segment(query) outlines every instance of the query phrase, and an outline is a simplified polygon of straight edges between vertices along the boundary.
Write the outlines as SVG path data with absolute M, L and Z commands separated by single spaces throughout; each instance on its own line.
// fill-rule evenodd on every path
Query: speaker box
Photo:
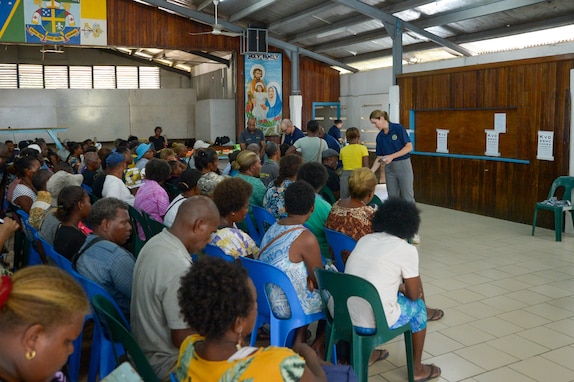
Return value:
M 267 36 L 267 30 L 258 28 L 247 28 L 246 49 L 246 53 L 268 53 Z

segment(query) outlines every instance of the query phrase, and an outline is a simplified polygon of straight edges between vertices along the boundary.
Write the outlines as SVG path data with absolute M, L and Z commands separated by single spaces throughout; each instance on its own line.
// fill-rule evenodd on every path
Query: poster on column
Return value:
M 249 118 L 255 118 L 257 128 L 263 131 L 265 135 L 277 135 L 279 130 L 279 125 L 282 119 L 282 53 L 260 53 L 258 54 L 249 54 L 245 56 L 245 124 Z

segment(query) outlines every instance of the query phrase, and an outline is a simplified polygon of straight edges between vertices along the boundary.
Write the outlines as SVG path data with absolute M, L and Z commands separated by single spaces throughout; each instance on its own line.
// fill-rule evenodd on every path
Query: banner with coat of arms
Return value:
M 31 43 L 53 45 L 57 44 L 78 45 L 92 45 L 103 46 L 107 45 L 107 25 L 106 0 L 0 0 L 0 42 Z

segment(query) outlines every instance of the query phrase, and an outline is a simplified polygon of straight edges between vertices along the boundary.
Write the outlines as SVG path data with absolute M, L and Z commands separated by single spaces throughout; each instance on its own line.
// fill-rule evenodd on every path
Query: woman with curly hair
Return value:
M 236 263 L 228 263 L 221 259 L 204 256 L 198 260 L 182 278 L 178 296 L 181 312 L 187 324 L 196 330 L 198 334 L 190 335 L 182 344 L 176 370 L 177 380 L 220 381 L 226 380 L 275 381 L 284 381 L 287 375 L 290 381 L 327 381 L 316 353 L 297 336 L 293 349 L 274 347 L 259 348 L 243 347 L 243 338 L 253 330 L 257 314 L 256 290 L 245 269 Z
M 215 188 L 213 194 L 213 199 L 220 213 L 220 223 L 217 231 L 213 233 L 211 243 L 223 249 L 225 253 L 230 255 L 236 258 L 240 256 L 248 256 L 253 258 L 257 257 L 259 250 L 257 246 L 251 237 L 243 231 L 236 227 L 236 223 L 243 221 L 248 213 L 249 205 L 249 200 L 252 190 L 252 186 L 243 180 L 238 178 L 227 178 L 220 182 Z
M 270 183 L 263 199 L 263 206 L 277 219 L 281 219 L 287 217 L 287 213 L 285 209 L 285 202 L 284 195 L 285 191 L 289 185 L 295 182 L 298 170 L 303 162 L 303 160 L 301 156 L 294 154 L 289 154 L 282 157 L 279 162 L 279 177 Z
M 422 356 L 426 333 L 427 315 L 422 283 L 419 272 L 419 258 L 417 248 L 406 241 L 417 233 L 420 223 L 419 211 L 414 203 L 397 198 L 388 198 L 373 215 L 373 233 L 361 238 L 346 263 L 345 273 L 361 277 L 372 283 L 378 291 L 389 327 L 393 329 L 409 323 L 412 331 L 415 381 L 422 380 L 426 381 L 439 377 L 442 370 L 433 364 L 422 365 Z M 365 334 L 374 333 L 376 327 L 370 305 L 366 301 L 349 301 L 349 311 L 354 327 Z

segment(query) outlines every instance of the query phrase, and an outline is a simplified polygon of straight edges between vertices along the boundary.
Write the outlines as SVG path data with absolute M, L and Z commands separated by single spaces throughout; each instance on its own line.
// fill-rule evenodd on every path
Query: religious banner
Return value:
M 107 45 L 107 23 L 106 0 L 14 0 L 12 1 L 0 1 L 0 42 L 13 42 L 52 45 L 66 44 L 71 45 L 92 45 L 103 46 Z
M 247 120 L 254 117 L 256 121 L 256 127 L 263 131 L 265 135 L 277 135 L 279 130 L 279 126 L 282 119 L 282 53 L 258 53 L 256 54 L 246 54 L 245 59 L 245 124 L 247 124 Z

